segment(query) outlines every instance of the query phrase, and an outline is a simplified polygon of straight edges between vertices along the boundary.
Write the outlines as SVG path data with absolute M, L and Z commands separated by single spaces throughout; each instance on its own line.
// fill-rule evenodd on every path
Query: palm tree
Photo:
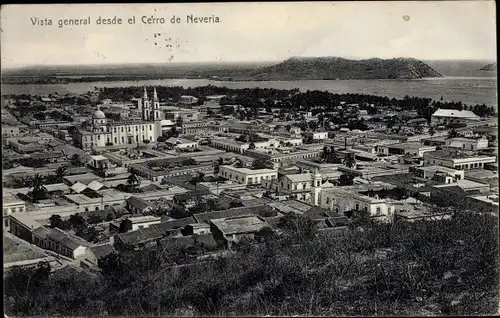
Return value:
M 127 181 L 127 183 L 128 185 L 136 187 L 140 185 L 140 180 L 137 175 L 133 172 L 128 176 Z
M 354 154 L 349 154 L 345 160 L 345 164 L 347 167 L 353 169 L 351 168 L 355 167 L 356 163 L 354 156 Z
M 241 168 L 243 167 L 243 163 L 241 159 L 239 158 L 237 158 L 235 163 L 235 167 L 237 168 Z
M 70 161 L 71 165 L 76 166 L 80 166 L 82 165 L 82 161 L 80 155 L 75 153 L 71 156 Z
M 323 150 L 321 154 L 321 158 L 323 161 L 327 161 L 327 159 L 329 156 L 329 150 L 327 146 L 325 146 L 324 145 Z
M 30 188 L 33 188 L 32 193 L 32 202 L 35 203 L 39 202 L 40 199 L 44 199 L 45 198 L 47 194 L 47 190 L 43 185 L 44 180 L 43 179 L 39 174 L 36 174 L 33 179 L 32 184 Z
M 63 179 L 67 172 L 67 167 L 65 166 L 60 166 L 55 172 L 57 182 L 62 183 L 63 181 Z
M 458 132 L 454 129 L 456 128 L 452 128 L 449 132 L 448 130 L 448 135 L 447 139 L 455 138 L 458 137 Z
M 432 126 L 430 127 L 429 128 L 428 132 L 430 136 L 433 136 L 435 133 L 434 127 Z

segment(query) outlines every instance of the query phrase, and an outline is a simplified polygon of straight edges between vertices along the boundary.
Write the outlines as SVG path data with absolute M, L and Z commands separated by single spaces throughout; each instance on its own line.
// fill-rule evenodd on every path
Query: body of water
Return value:
M 2 86 L 2 94 L 22 94 L 45 95 L 56 92 L 60 94 L 72 93 L 79 94 L 94 90 L 95 87 L 154 86 L 181 86 L 186 88 L 210 85 L 223 86 L 234 89 L 260 87 L 260 88 L 293 89 L 297 88 L 302 91 L 313 90 L 328 91 L 334 93 L 356 93 L 401 98 L 405 95 L 430 98 L 438 100 L 442 97 L 447 101 L 461 101 L 466 104 L 484 104 L 497 107 L 497 89 L 496 78 L 488 77 L 446 77 L 415 80 L 308 80 L 286 81 L 247 81 L 243 82 L 221 81 L 216 81 L 205 79 L 169 79 L 157 80 L 123 81 L 89 82 L 62 84 L 14 85 L 6 84 Z

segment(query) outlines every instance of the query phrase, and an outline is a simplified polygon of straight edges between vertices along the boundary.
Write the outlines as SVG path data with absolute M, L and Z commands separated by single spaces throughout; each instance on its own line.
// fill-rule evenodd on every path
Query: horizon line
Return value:
M 1 70 L 15 70 L 31 68 L 50 67 L 86 67 L 109 66 L 121 66 L 144 65 L 166 65 L 170 64 L 174 65 L 191 64 L 251 64 L 274 63 L 280 63 L 293 58 L 340 58 L 350 60 L 361 60 L 378 59 L 387 60 L 404 58 L 415 59 L 422 61 L 476 61 L 497 63 L 497 59 L 479 58 L 445 58 L 441 59 L 437 58 L 431 59 L 424 58 L 406 57 L 345 57 L 330 55 L 332 56 L 328 56 L 292 56 L 285 59 L 271 60 L 237 61 L 220 61 L 214 60 L 210 61 L 172 62 L 135 62 L 113 63 L 90 63 L 80 64 L 76 63 L 68 64 L 32 64 L 21 66 L 0 67 Z

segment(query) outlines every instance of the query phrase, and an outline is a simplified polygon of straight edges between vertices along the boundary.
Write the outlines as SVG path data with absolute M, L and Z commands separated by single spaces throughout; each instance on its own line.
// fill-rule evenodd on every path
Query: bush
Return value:
M 190 251 L 174 239 L 155 249 L 142 251 L 132 256 L 115 255 L 102 263 L 103 275 L 82 278 L 75 273 L 62 279 L 53 274 L 36 276 L 35 270 L 15 269 L 7 272 L 5 278 L 6 314 L 19 316 L 76 315 L 97 316 L 105 313 L 112 316 L 134 315 L 177 315 L 181 312 L 188 312 L 190 316 L 201 315 L 320 315 L 324 316 L 357 315 L 489 315 L 498 311 L 498 217 L 463 212 L 448 220 L 407 223 L 399 221 L 389 225 L 372 223 L 364 232 L 352 231 L 342 238 L 316 237 L 311 221 L 299 216 L 287 216 L 278 225 L 281 235 L 264 229 L 258 236 L 262 237 L 255 246 L 241 240 L 236 251 L 226 256 L 182 267 L 171 266 L 189 259 Z

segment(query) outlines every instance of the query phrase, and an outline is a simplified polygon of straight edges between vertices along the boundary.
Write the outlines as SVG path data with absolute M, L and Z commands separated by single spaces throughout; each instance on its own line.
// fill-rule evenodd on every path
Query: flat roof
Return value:
M 225 235 L 229 235 L 241 233 L 256 232 L 267 226 L 267 223 L 263 221 L 259 218 L 255 216 L 246 216 L 248 217 L 228 218 L 216 219 L 212 219 L 211 222 L 221 230 Z

